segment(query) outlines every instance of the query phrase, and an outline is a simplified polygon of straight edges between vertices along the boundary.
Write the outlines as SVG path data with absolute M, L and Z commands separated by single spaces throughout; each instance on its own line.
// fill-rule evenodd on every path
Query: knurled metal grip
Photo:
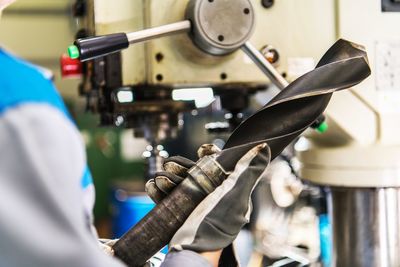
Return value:
M 214 55 L 225 55 L 233 52 L 240 48 L 252 35 L 255 25 L 255 13 L 252 5 L 249 0 L 191 0 L 187 7 L 186 14 L 186 18 L 192 22 L 191 38 L 196 46 L 207 53 Z
M 212 193 L 217 187 L 221 185 L 224 180 L 226 179 L 227 175 L 222 168 L 219 163 L 217 163 L 215 159 L 217 157 L 214 155 L 210 156 L 206 156 L 199 160 L 188 172 L 188 179 L 192 179 L 206 194 Z

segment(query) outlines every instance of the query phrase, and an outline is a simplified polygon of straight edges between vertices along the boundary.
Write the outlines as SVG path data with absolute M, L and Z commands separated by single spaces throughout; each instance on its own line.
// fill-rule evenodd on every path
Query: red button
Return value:
M 63 78 L 67 78 L 80 77 L 82 74 L 82 64 L 79 59 L 71 59 L 68 55 L 64 54 L 60 57 L 61 74 Z

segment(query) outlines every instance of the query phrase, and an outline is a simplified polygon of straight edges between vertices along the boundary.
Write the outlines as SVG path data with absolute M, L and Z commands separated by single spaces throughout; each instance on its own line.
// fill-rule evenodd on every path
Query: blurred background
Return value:
M 78 93 L 79 78 L 65 79 L 61 78 L 60 59 L 61 55 L 65 53 L 67 47 L 74 41 L 77 30 L 77 25 L 72 14 L 72 6 L 75 1 L 67 0 L 22 0 L 16 2 L 4 11 L 2 21 L 0 25 L 0 39 L 5 48 L 17 55 L 25 59 L 50 70 L 54 76 L 54 82 L 68 106 L 85 140 L 88 154 L 88 162 L 93 175 L 96 188 L 97 197 L 95 211 L 96 223 L 102 235 L 110 236 L 110 205 L 111 193 L 110 189 L 114 182 L 128 178 L 142 177 L 144 170 L 141 155 L 146 143 L 142 143 L 142 150 L 140 150 L 140 142 L 133 147 L 138 149 L 137 154 L 124 157 L 121 148 L 126 131 L 115 128 L 98 128 L 98 116 L 85 112 L 85 99 L 80 97 Z M 23 35 L 24 41 L 20 41 Z

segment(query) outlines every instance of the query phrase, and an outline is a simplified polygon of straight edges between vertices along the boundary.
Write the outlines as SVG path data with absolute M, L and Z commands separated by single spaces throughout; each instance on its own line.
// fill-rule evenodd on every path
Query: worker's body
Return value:
M 42 70 L 0 49 L 0 203 L 0 260 L 2 266 L 18 267 L 29 266 L 80 266 L 84 267 L 93 266 L 124 266 L 116 260 L 103 253 L 98 244 L 92 222 L 92 210 L 94 203 L 94 187 L 86 162 L 85 147 L 79 132 L 70 117 L 61 98 L 50 80 Z M 178 262 L 186 261 L 203 266 L 209 265 L 205 258 L 193 252 L 186 252 L 175 255 L 165 262 L 163 266 L 169 266 L 168 261 Z

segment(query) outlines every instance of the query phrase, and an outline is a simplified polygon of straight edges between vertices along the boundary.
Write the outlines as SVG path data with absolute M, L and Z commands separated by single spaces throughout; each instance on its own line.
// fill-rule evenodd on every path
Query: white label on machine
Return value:
M 376 86 L 377 90 L 386 91 L 400 91 L 400 39 L 399 41 L 383 42 L 376 42 L 375 50 L 376 56 L 376 63 L 375 67 L 376 79 Z

